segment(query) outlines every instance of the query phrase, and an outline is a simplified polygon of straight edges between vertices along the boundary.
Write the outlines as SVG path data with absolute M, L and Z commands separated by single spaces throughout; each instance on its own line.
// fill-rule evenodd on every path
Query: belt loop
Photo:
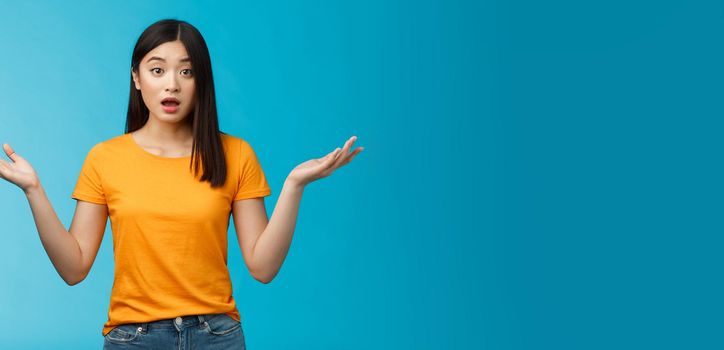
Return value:
M 198 319 L 199 319 L 199 323 L 202 324 L 205 322 L 205 316 L 203 315 L 197 315 Z
M 148 332 L 148 322 L 142 322 L 144 323 L 140 323 L 139 326 L 141 328 L 141 332 L 145 334 L 146 333 Z

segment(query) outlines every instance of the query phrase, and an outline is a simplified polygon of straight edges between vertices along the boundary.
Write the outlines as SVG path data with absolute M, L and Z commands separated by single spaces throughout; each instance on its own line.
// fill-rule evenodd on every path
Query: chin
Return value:
M 174 122 L 180 122 L 187 118 L 181 116 L 183 115 L 179 113 L 169 114 L 164 113 L 166 112 L 161 112 L 158 116 L 161 121 L 173 123 Z

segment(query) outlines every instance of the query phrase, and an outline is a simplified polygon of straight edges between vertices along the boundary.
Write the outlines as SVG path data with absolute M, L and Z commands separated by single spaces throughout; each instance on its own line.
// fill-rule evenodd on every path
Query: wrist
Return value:
M 23 188 L 23 190 L 27 197 L 35 194 L 40 193 L 44 190 L 43 189 L 39 181 L 25 188 Z
M 285 187 L 297 190 L 303 190 L 305 186 L 306 185 L 302 183 L 297 180 L 287 177 L 284 182 L 284 187 Z

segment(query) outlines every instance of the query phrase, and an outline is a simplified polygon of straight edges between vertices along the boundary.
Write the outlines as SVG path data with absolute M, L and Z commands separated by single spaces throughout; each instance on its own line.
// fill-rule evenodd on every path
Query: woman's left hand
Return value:
M 321 158 L 313 159 L 307 161 L 294 168 L 288 176 L 287 180 L 299 185 L 304 186 L 316 180 L 329 176 L 338 168 L 349 163 L 354 157 L 364 149 L 364 147 L 359 147 L 350 153 L 349 151 L 356 140 L 356 136 L 353 136 L 346 141 L 342 149 L 338 148 Z

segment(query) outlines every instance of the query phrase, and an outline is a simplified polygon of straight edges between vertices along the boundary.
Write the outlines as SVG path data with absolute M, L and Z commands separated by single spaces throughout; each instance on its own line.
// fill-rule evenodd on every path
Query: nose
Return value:
M 176 76 L 172 74 L 169 74 L 170 78 L 168 83 L 167 81 L 167 86 L 165 90 L 168 92 L 178 92 L 179 88 L 179 85 Z

